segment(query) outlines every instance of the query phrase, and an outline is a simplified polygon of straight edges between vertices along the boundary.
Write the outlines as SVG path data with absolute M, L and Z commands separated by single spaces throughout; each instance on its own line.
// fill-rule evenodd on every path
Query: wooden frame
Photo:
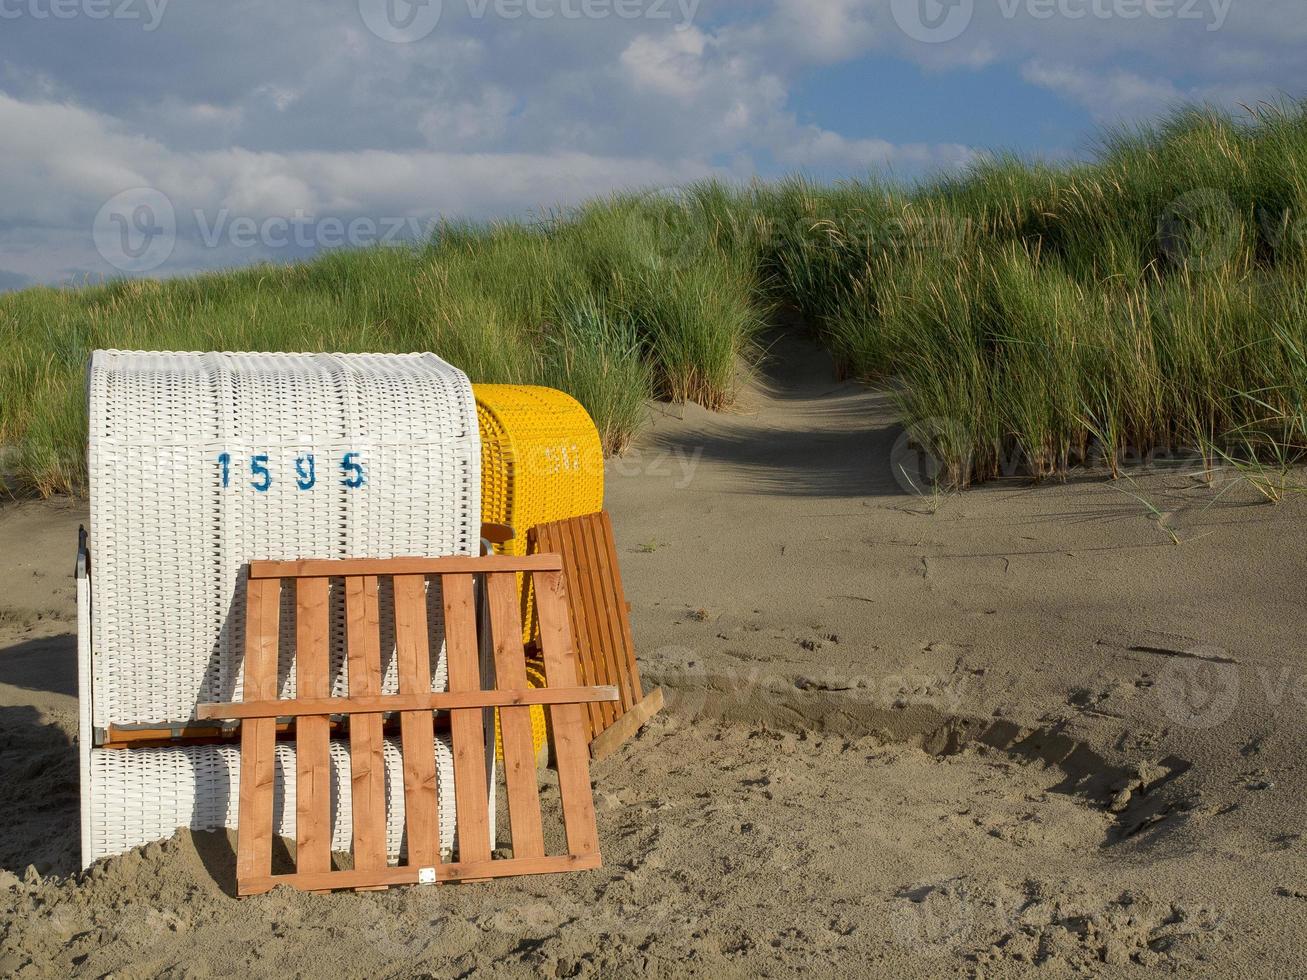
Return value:
M 258 894 L 284 883 L 304 890 L 360 889 L 598 868 L 600 858 L 581 706 L 615 701 L 621 694 L 610 686 L 579 687 L 561 558 L 555 554 L 527 557 L 413 558 L 251 563 L 249 572 L 244 701 L 200 706 L 200 719 L 240 719 L 242 756 L 237 855 L 238 894 Z M 272 874 L 275 745 L 278 718 L 296 720 L 296 872 Z M 529 715 L 532 704 L 547 705 L 551 716 L 568 854 L 546 856 Z M 333 716 L 348 716 L 353 820 L 353 870 L 331 870 L 329 723 Z M 513 857 L 492 860 L 483 709 L 500 707 Z M 386 796 L 382 727 L 385 713 L 399 713 L 408 860 L 399 867 L 387 865 Z M 433 721 L 437 710 L 450 711 L 458 849 L 458 860 L 441 863 Z M 516 573 L 534 575 L 548 687 L 527 688 Z M 343 580 L 349 689 L 346 697 L 330 697 L 328 654 L 330 581 Z M 294 580 L 297 699 L 277 699 L 279 619 L 282 579 Z M 426 579 L 440 578 L 450 690 L 432 693 L 426 622 Z M 378 579 L 392 578 L 399 694 L 382 695 Z M 475 577 L 484 576 L 497 682 L 494 690 L 482 690 L 474 593 Z
M 166 726 L 162 725 L 110 726 L 102 733 L 97 733 L 99 740 L 95 747 L 109 749 L 149 747 L 165 747 L 175 745 L 217 744 L 235 742 L 238 736 L 219 725 L 192 724 Z M 516 534 L 513 528 L 498 523 L 482 523 L 480 532 L 483 543 L 500 544 L 512 540 Z M 278 734 L 283 737 L 289 732 L 289 726 L 281 723 L 278 727 Z M 197 718 L 204 718 L 203 714 L 197 712 Z M 85 536 L 84 527 L 80 532 Z
M 573 599 L 569 607 L 583 683 L 618 687 L 620 697 L 610 702 L 592 701 L 586 707 L 591 758 L 598 760 L 612 753 L 663 707 L 663 695 L 660 687 L 644 695 L 639 673 L 629 619 L 629 608 L 622 584 L 610 516 L 606 510 L 592 514 L 538 525 L 527 533 L 531 552 L 561 555 L 562 565 Z

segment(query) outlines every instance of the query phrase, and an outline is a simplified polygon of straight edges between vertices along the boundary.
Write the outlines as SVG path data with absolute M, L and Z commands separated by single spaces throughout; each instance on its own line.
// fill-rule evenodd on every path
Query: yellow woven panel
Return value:
M 547 726 L 544 705 L 532 705 L 531 710 L 532 739 L 537 758 L 547 741 Z M 538 689 L 546 686 L 542 663 L 532 660 L 527 660 L 526 669 L 529 688 Z M 495 711 L 495 729 L 496 759 L 503 762 L 503 751 L 499 712 Z
M 527 531 L 538 524 L 593 513 L 603 508 L 603 455 L 598 430 L 583 407 L 567 393 L 540 386 L 481 384 L 473 385 L 482 444 L 482 522 L 506 524 L 516 531 L 515 539 L 495 549 L 501 554 L 526 555 Z M 529 588 L 522 596 L 524 636 L 528 642 L 536 631 Z M 519 593 L 524 579 L 519 574 Z

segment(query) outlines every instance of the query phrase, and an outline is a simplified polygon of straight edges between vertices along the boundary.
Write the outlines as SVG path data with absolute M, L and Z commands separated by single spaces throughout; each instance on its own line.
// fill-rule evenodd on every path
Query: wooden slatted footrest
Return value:
M 614 686 L 579 686 L 561 557 L 554 554 L 523 557 L 254 562 L 249 572 L 244 701 L 200 706 L 200 719 L 240 720 L 242 761 L 237 852 L 237 893 L 251 896 L 284 884 L 306 890 L 365 889 L 599 868 L 600 860 L 582 705 L 605 704 L 622 696 Z M 276 731 L 279 718 L 296 721 L 296 871 L 272 874 Z M 546 855 L 529 712 L 535 704 L 546 705 L 551 716 L 568 853 Z M 348 717 L 353 825 L 353 869 L 331 870 L 330 718 Z M 500 707 L 513 857 L 492 859 L 483 710 Z M 383 717 L 399 713 L 407 855 L 403 866 L 388 865 Z M 458 859 L 441 863 L 433 711 L 450 711 L 458 848 Z M 528 688 L 516 578 L 518 572 L 532 574 L 538 603 L 547 687 Z M 297 698 L 278 700 L 279 619 L 283 579 L 294 583 Z M 332 698 L 328 649 L 331 580 L 343 582 L 349 695 Z M 431 691 L 427 612 L 428 582 L 439 584 L 444 616 L 449 691 Z M 382 694 L 379 580 L 391 578 L 399 693 Z M 482 689 L 473 586 L 478 575 L 484 576 L 496 673 L 495 689 Z
M 612 753 L 663 708 L 663 692 L 659 687 L 646 695 L 642 688 L 629 619 L 630 604 L 625 600 L 611 520 L 607 510 L 588 515 L 537 525 L 528 532 L 529 551 L 560 554 L 571 597 L 569 609 L 583 683 L 618 687 L 621 697 L 611 702 L 590 702 L 585 708 L 591 758 L 598 760 Z

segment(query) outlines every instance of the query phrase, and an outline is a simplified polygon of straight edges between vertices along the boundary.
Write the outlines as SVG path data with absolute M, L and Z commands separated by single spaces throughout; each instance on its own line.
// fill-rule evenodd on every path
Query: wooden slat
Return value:
M 272 851 L 276 724 L 274 719 L 258 719 L 242 725 L 241 742 L 242 767 L 240 781 L 237 878 L 247 880 L 271 874 Z M 248 582 L 243 695 L 254 700 L 274 700 L 278 692 L 277 674 L 280 582 Z
M 529 556 L 485 556 L 481 557 L 455 556 L 430 558 L 356 559 L 333 560 L 263 561 L 250 562 L 250 579 L 416 575 L 472 574 L 492 572 L 545 571 L 561 568 L 561 557 L 551 554 L 540 554 Z
M 514 858 L 536 858 L 544 855 L 544 841 L 529 707 L 506 707 L 500 709 L 501 732 Z M 519 600 L 515 575 L 507 573 L 490 573 L 486 578 L 496 672 L 497 685 L 521 688 L 527 685 Z
M 588 739 L 579 705 L 554 705 L 550 710 L 560 791 L 569 850 L 574 855 L 597 855 L 599 851 L 595 813 L 589 775 Z M 540 625 L 540 643 L 545 666 L 546 683 L 570 686 L 576 683 L 574 645 L 567 613 L 568 597 L 562 572 L 545 572 L 534 575 L 537 614 Z
M 553 524 L 538 525 L 528 530 L 527 545 L 529 553 L 558 553 L 563 559 L 564 569 L 568 563 L 562 544 L 558 537 L 550 532 L 558 525 Z M 591 713 L 596 710 L 595 705 L 585 705 L 582 710 L 588 724 L 590 724 Z M 588 677 L 582 665 L 578 671 L 579 682 L 585 685 L 588 681 Z M 571 610 L 574 631 L 579 628 L 576 618 L 576 610 Z M 539 655 L 538 639 L 533 653 Z
M 486 743 L 483 724 L 484 709 L 468 709 L 453 710 L 450 718 L 455 787 L 456 811 L 460 863 L 476 864 L 490 861 L 486 756 Z M 471 575 L 445 575 L 441 581 L 445 626 L 446 658 L 448 670 L 448 685 L 450 693 L 479 693 L 481 688 L 479 655 L 474 606 L 473 579 Z
M 605 618 L 602 597 L 604 585 L 595 573 L 593 561 L 585 546 L 589 523 L 584 518 L 561 522 L 560 531 L 566 541 L 567 575 L 575 583 L 571 590 L 576 594 L 575 606 L 584 615 L 585 633 L 577 636 L 587 684 L 610 683 L 612 672 L 608 666 L 608 653 L 611 641 Z M 595 705 L 593 714 L 597 715 L 598 724 L 590 727 L 591 738 L 612 724 L 619 712 L 612 707 Z
M 103 741 L 96 744 L 97 748 L 112 749 L 166 746 L 175 742 L 184 742 L 190 744 L 202 744 L 206 741 L 230 741 L 228 734 L 219 726 L 142 727 L 137 728 L 109 725 L 105 731 Z
M 571 620 L 583 684 L 617 686 L 622 695 L 620 703 L 593 704 L 588 707 L 592 758 L 611 752 L 662 707 L 661 694 L 644 696 L 629 619 L 630 605 L 624 593 L 610 514 L 602 512 L 540 525 L 530 531 L 529 540 L 537 551 L 558 551 L 564 556 L 564 572 L 571 597 Z M 600 742 L 600 735 L 616 728 L 612 736 Z M 629 715 L 635 716 L 619 725 Z
M 431 693 L 424 574 L 414 570 L 394 577 L 396 653 L 400 693 L 382 696 L 378 575 L 342 575 L 344 565 L 381 569 L 380 563 L 337 562 L 324 572 L 316 562 L 297 590 L 297 700 L 277 701 L 277 648 L 280 583 L 276 578 L 251 578 L 246 660 L 248 704 L 204 706 L 215 717 L 242 716 L 242 788 L 237 890 L 247 896 L 285 883 L 305 890 L 372 889 L 427 880 L 450 881 L 579 870 L 600 866 L 583 704 L 620 699 L 619 689 L 579 687 L 562 559 L 550 554 L 544 562 L 512 558 L 489 562 L 486 591 L 498 690 L 482 691 L 472 572 L 451 572 L 442 580 L 450 692 Z M 330 872 L 329 777 L 319 780 L 313 757 L 320 734 L 311 727 L 341 713 L 349 717 L 354 821 L 354 867 L 349 871 Z M 303 742 L 299 828 L 304 839 L 295 875 L 271 875 L 271 849 L 276 717 L 298 718 L 296 730 Z M 569 855 L 546 858 L 528 705 L 550 703 Z M 508 803 L 514 858 L 491 861 L 484 717 L 490 704 L 501 704 Z M 403 751 L 409 861 L 402 868 L 389 867 L 386 858 L 386 813 L 383 714 L 397 711 Z M 458 861 L 440 865 L 433 708 L 451 707 L 459 844 Z M 538 564 L 547 566 L 535 583 L 549 687 L 537 691 L 528 688 L 515 571 Z M 331 578 L 344 579 L 348 649 L 349 696 L 329 698 L 327 595 Z M 329 774 L 329 756 L 317 758 Z
M 608 563 L 604 544 L 602 540 L 603 526 L 599 515 L 589 515 L 577 521 L 573 526 L 584 554 L 593 586 L 593 601 L 599 629 L 599 645 L 596 660 L 601 668 L 594 682 L 617 685 L 622 693 L 621 705 L 605 705 L 605 728 L 613 723 L 638 700 L 631 691 L 629 678 L 624 668 L 625 662 L 621 627 L 617 621 L 627 619 L 613 599 L 613 575 Z
M 593 660 L 593 640 L 585 604 L 586 589 L 579 581 L 572 553 L 573 546 L 564 521 L 540 526 L 530 531 L 529 538 L 540 551 L 556 551 L 563 555 L 565 572 L 572 586 L 573 601 L 569 610 L 575 639 L 580 683 L 589 685 L 595 683 Z M 605 728 L 605 720 L 599 705 L 586 705 L 585 715 L 589 732 L 592 736 Z
M 434 741 L 434 714 L 429 710 L 403 711 L 400 717 L 404 780 L 408 863 L 417 867 L 435 866 L 440 861 L 437 783 Z M 427 627 L 425 578 L 419 575 L 395 576 L 393 580 L 398 681 L 400 694 L 419 695 L 431 694 L 431 668 Z
M 331 809 L 330 720 L 324 713 L 299 718 L 296 730 L 296 869 L 302 873 L 330 872 L 332 830 Z M 296 688 L 298 697 L 306 699 L 327 698 L 330 694 L 329 608 L 329 583 L 328 579 L 308 579 L 296 582 Z M 263 583 L 250 582 L 251 588 Z
M 451 692 L 328 698 L 204 704 L 202 717 L 211 719 L 294 718 L 328 713 L 345 715 L 362 712 L 444 711 L 471 708 L 617 702 L 621 695 L 615 686 L 531 689 Z
M 385 887 L 418 883 L 418 867 L 387 867 L 369 872 L 359 870 L 312 874 L 268 875 L 247 880 L 238 889 L 242 896 L 265 893 L 280 885 L 287 885 L 306 890 L 314 890 Z M 598 868 L 602 864 L 598 855 L 568 855 L 523 859 L 447 863 L 434 868 L 436 881 L 479 880 L 510 876 L 570 872 Z
M 617 639 L 619 646 L 614 652 L 624 660 L 617 665 L 620 673 L 624 674 L 634 704 L 643 700 L 644 695 L 640 679 L 629 615 L 630 606 L 626 599 L 617 556 L 615 538 L 610 516 L 607 511 L 601 511 L 597 517 L 602 548 L 601 563 L 611 590 L 612 610 L 612 621 L 619 632 Z
M 374 871 L 387 866 L 385 773 L 382 715 L 378 713 L 355 713 L 350 716 L 351 798 L 355 870 Z M 379 640 L 378 582 L 374 575 L 345 577 L 349 692 L 351 696 L 374 697 L 381 695 L 381 670 Z

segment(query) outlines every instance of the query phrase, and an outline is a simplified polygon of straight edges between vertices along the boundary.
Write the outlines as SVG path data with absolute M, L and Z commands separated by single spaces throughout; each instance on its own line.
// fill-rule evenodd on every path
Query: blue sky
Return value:
M 979 152 L 1004 148 L 1056 161 L 1086 155 L 1100 125 L 1145 120 L 1183 101 L 1226 105 L 1307 95 L 1307 2 L 1296 0 L 394 0 L 0 0 L 0 289 L 135 274 L 166 276 L 257 261 L 288 261 L 327 247 L 408 239 L 442 216 L 482 218 L 528 214 L 620 188 L 661 188 L 710 175 L 739 180 L 802 171 L 822 179 L 885 172 L 906 180 L 964 166 Z
M 900 57 L 862 57 L 809 71 L 797 78 L 790 97 L 800 121 L 857 138 L 878 137 L 899 143 L 960 143 L 982 150 L 1005 150 L 1050 157 L 1083 152 L 1085 134 L 1093 130 L 1093 121 L 1086 109 L 1023 80 L 1018 69 L 1010 65 L 991 65 L 957 73 L 927 73 Z M 893 111 L 888 111 L 877 94 L 893 92 Z

